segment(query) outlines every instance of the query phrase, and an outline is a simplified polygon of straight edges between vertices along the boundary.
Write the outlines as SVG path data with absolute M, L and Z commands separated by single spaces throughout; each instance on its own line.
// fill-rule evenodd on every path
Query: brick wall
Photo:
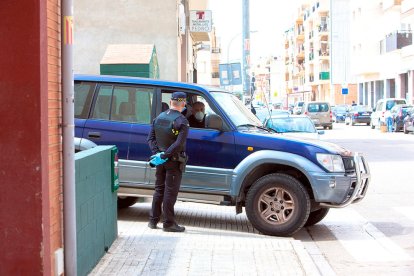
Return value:
M 61 30 L 61 13 L 60 0 L 47 0 L 47 33 L 48 55 L 47 59 L 48 67 L 48 135 L 49 139 L 48 150 L 49 198 L 50 210 L 50 232 L 51 272 L 52 276 L 54 273 L 54 263 L 55 265 L 54 254 L 55 250 L 63 246 L 63 218 L 62 209 L 63 205 L 62 182 L 62 147 L 61 138 L 62 130 L 59 126 L 62 120 L 61 99 Z

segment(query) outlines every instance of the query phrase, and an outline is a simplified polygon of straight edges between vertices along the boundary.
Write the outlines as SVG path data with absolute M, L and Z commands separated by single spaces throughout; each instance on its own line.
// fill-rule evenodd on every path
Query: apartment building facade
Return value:
M 374 107 L 376 103 L 379 99 L 390 97 L 406 98 L 409 103 L 414 103 L 414 51 L 412 35 L 412 28 L 414 25 L 414 0 L 387 0 L 361 1 L 351 0 L 352 17 L 352 21 L 350 26 L 352 42 L 352 69 L 353 75 L 358 86 L 358 96 L 359 102 Z
M 351 78 L 349 60 L 349 33 L 348 29 L 350 17 L 349 0 L 338 0 L 334 1 L 323 0 L 319 1 L 302 1 L 295 14 L 295 18 L 291 28 L 285 32 L 285 78 L 289 104 L 299 101 L 306 101 L 317 100 L 328 101 L 332 104 L 351 103 L 356 97 L 356 87 Z M 343 88 L 347 88 L 348 94 L 342 95 Z
M 196 45 L 195 50 L 196 67 L 197 77 L 196 82 L 200 84 L 213 86 L 220 87 L 219 71 L 219 67 L 221 52 L 220 41 L 216 34 L 214 27 L 210 35 L 210 41 L 205 43 L 200 43 Z
M 148 1 L 136 1 L 128 0 L 120 2 L 107 0 L 74 0 L 74 15 L 76 26 L 74 34 L 75 43 L 74 52 L 75 59 L 74 64 L 74 72 L 85 74 L 100 74 L 100 63 L 108 46 L 114 44 L 151 44 L 155 46 L 159 69 L 161 79 L 192 82 L 196 81 L 196 44 L 211 40 L 208 32 L 189 32 L 190 10 L 206 10 L 208 6 L 208 0 L 184 0 L 164 1 L 160 0 Z

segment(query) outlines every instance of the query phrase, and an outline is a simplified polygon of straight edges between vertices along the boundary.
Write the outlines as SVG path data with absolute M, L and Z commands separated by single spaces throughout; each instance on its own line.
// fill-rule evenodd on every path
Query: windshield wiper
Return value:
M 267 128 L 259 126 L 252 124 L 240 124 L 242 125 L 238 125 L 237 128 L 242 127 L 251 127 L 256 128 L 267 131 L 267 132 L 271 132 L 276 133 L 278 132 L 270 128 Z

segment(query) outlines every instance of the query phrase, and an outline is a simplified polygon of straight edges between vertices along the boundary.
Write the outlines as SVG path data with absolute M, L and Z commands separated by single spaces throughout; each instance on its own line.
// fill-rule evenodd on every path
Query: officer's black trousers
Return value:
M 164 218 L 163 225 L 165 227 L 169 227 L 175 223 L 174 212 L 174 207 L 177 197 L 181 181 L 182 176 L 182 172 L 180 169 L 180 162 L 174 161 L 168 161 L 164 164 L 156 166 L 156 174 L 155 191 L 153 197 L 152 208 L 150 216 L 150 220 L 158 224 L 161 214 L 161 207 L 162 209 Z

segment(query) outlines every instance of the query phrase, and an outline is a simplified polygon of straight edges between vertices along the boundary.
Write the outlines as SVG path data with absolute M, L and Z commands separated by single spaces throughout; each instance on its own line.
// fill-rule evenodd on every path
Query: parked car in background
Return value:
M 293 109 L 293 114 L 299 115 L 299 113 L 300 115 L 302 111 L 302 107 L 304 103 L 304 101 L 299 101 L 295 103 Z
M 348 111 L 350 107 L 347 105 L 338 105 L 333 108 L 332 109 L 332 117 L 333 121 L 338 123 L 343 122 L 345 122 L 345 119 Z
M 381 125 L 385 125 L 385 117 L 384 115 L 387 110 L 391 110 L 395 105 L 400 104 L 407 104 L 406 99 L 398 98 L 384 98 L 386 99 L 381 99 L 377 101 L 376 105 L 371 115 L 371 128 L 373 129 L 380 126 Z
M 351 106 L 348 112 L 347 112 L 345 121 L 346 125 L 348 125 L 363 124 L 370 125 L 371 121 L 372 108 L 368 106 L 362 105 L 354 105 L 356 106 Z
M 311 101 L 313 102 L 306 102 L 302 107 L 302 114 L 305 115 L 309 116 L 315 125 L 316 127 L 320 127 L 332 129 L 333 126 L 332 121 L 332 113 L 331 111 L 330 104 L 327 102 Z
M 279 133 L 287 134 L 287 135 L 301 138 L 305 138 L 320 139 L 320 134 L 324 134 L 324 130 L 316 130 L 315 126 L 311 120 L 308 116 L 302 115 L 274 116 L 266 118 L 263 124 L 263 126 L 271 129 Z
M 410 108 L 412 109 L 407 110 L 407 114 L 405 118 L 404 117 L 403 131 L 406 135 L 407 134 L 410 132 L 414 132 L 414 107 Z
M 293 114 L 294 104 L 289 104 L 288 107 L 288 111 L 291 113 L 289 114 Z
M 405 104 L 401 105 L 399 104 L 397 105 L 396 105 L 390 110 L 393 118 L 393 129 L 395 132 L 402 131 L 404 127 L 404 119 L 407 115 L 407 111 L 411 109 L 414 106 Z

